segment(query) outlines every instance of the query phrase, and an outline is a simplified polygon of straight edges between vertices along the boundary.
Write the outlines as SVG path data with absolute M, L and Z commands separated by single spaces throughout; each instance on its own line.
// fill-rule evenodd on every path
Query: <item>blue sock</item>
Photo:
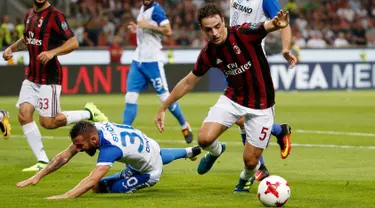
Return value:
M 185 125 L 186 123 L 186 122 L 183 115 L 179 105 L 176 101 L 175 103 L 174 103 L 168 108 L 169 110 L 174 116 L 178 121 L 181 126 Z
M 259 161 L 262 166 L 264 164 L 264 160 L 262 154 L 259 158 Z
M 245 145 L 246 139 L 246 132 L 245 134 L 241 134 L 242 141 L 243 145 Z
M 271 134 L 277 137 L 278 137 L 283 133 L 282 128 L 280 124 L 274 123 L 272 127 Z
M 134 122 L 137 112 L 138 105 L 136 104 L 125 103 L 127 104 L 126 105 L 123 112 L 123 124 L 130 125 Z
M 163 164 L 164 165 L 165 165 L 177 159 L 184 158 L 188 157 L 187 156 L 187 153 L 185 149 L 186 148 L 161 148 L 160 154 L 162 158 Z

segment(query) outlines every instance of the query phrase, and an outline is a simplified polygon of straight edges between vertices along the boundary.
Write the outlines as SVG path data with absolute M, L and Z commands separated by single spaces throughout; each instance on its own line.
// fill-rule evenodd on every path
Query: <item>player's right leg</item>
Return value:
M 128 125 L 132 125 L 136 117 L 138 109 L 138 101 L 139 93 L 147 88 L 148 83 L 144 76 L 140 71 L 141 63 L 138 62 L 133 60 L 131 64 L 129 73 L 127 79 L 127 92 L 125 96 L 125 107 L 123 113 L 123 118 L 122 123 Z
M 269 176 L 269 173 L 266 167 L 264 162 L 263 155 L 262 155 L 259 157 L 260 167 L 256 173 L 254 174 L 254 178 L 253 178 L 250 180 L 260 181 L 264 179 L 264 178 Z M 244 124 L 244 117 L 241 117 L 240 119 L 236 121 L 237 126 L 238 125 L 240 132 L 242 140 L 243 145 L 247 144 L 246 143 L 246 132 Z
M 163 165 L 169 164 L 171 162 L 178 159 L 187 158 L 191 159 L 193 161 L 197 159 L 197 157 L 201 152 L 201 148 L 198 146 L 193 146 L 195 147 L 181 148 L 161 148 L 160 153 L 163 163 Z
M 83 120 L 92 120 L 96 122 L 105 122 L 109 119 L 92 103 L 87 103 L 84 110 L 68 111 L 61 112 L 60 100 L 61 90 L 61 85 L 41 85 L 39 93 L 39 106 L 38 104 L 39 119 L 41 126 L 47 129 L 53 129 L 68 125 Z
M 219 157 L 225 150 L 226 148 L 225 144 L 219 143 L 217 138 L 226 130 L 236 122 L 240 117 L 238 110 L 233 104 L 231 100 L 225 96 L 222 95 L 214 106 L 210 108 L 207 116 L 204 121 L 202 126 L 201 126 L 198 138 L 198 144 L 205 150 L 209 151 L 201 160 L 198 169 L 198 174 L 204 174 L 210 170 L 215 162 Z
M 19 108 L 18 119 L 28 143 L 35 156 L 37 160 L 36 164 L 28 168 L 23 169 L 22 171 L 38 171 L 42 169 L 46 166 L 49 161 L 43 146 L 41 134 L 36 123 L 33 119 L 33 114 L 35 110 L 35 106 L 37 106 L 39 99 L 39 86 L 32 82 L 28 80 L 24 80 L 22 84 L 19 96 L 19 99 L 17 103 L 17 107 Z
M 11 133 L 11 126 L 9 120 L 9 114 L 8 112 L 4 110 L 0 110 L 0 130 L 2 131 L 3 137 L 4 139 L 8 139 Z

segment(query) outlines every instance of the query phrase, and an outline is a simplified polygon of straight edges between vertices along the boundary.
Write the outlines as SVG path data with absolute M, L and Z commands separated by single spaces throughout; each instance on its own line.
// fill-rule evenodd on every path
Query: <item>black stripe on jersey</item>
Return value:
M 266 69 L 262 67 L 261 73 L 262 71 L 263 79 L 265 84 L 267 104 L 269 107 L 275 104 L 275 94 L 272 77 L 271 78 L 270 72 L 271 74 L 270 70 L 266 70 Z M 255 51 L 262 51 L 262 53 L 257 53 L 258 58 L 260 66 L 267 66 L 268 69 L 270 69 L 269 66 L 267 59 L 267 58 L 261 45 L 262 44 L 254 44 L 254 47 Z M 266 91 L 268 90 L 271 90 L 271 92 Z
M 239 47 L 242 53 L 243 53 L 246 60 L 250 60 L 252 64 L 252 65 L 249 71 L 251 72 L 253 89 L 254 97 L 254 108 L 256 109 L 260 109 L 260 95 L 259 82 L 256 73 L 255 69 L 256 71 L 254 64 L 253 66 L 254 61 L 250 55 L 245 45 L 242 41 L 238 36 L 236 33 L 235 37 Z
M 34 45 L 30 44 L 31 45 L 29 53 L 31 54 L 30 66 L 33 80 L 31 81 L 35 82 L 36 78 L 36 70 L 38 70 L 36 64 L 36 51 L 34 49 Z M 40 17 L 35 21 L 32 20 L 35 18 L 33 18 L 36 14 L 34 11 L 31 19 L 32 29 L 29 30 L 33 33 L 34 33 L 34 38 L 36 37 L 35 30 L 36 32 L 36 27 L 38 23 Z
M 38 51 L 42 52 L 43 50 L 43 46 L 44 34 L 47 27 L 49 27 L 49 20 L 50 16 L 52 13 L 50 9 L 49 9 L 47 14 L 45 18 L 44 19 L 43 23 L 40 30 L 41 37 L 39 38 L 42 40 L 42 44 L 39 46 L 38 47 Z M 45 65 L 41 64 L 40 69 L 39 78 L 39 82 L 42 83 L 44 70 Z
M 243 84 L 242 84 L 244 92 L 243 96 L 244 96 L 242 104 L 243 106 L 247 107 L 248 103 L 249 91 L 246 78 L 246 72 L 241 74 Z M 236 54 L 234 50 L 232 45 L 231 45 L 230 41 L 228 41 L 227 40 L 226 45 L 228 50 L 235 62 L 239 64 L 241 67 L 241 63 L 239 59 L 238 59 Z M 229 35 L 233 35 L 236 36 L 235 32 L 228 31 L 228 40 L 229 40 Z M 234 95 L 236 95 L 236 97 L 239 93 L 237 88 L 235 88 Z
M 228 66 L 228 65 L 230 61 L 231 60 L 227 60 L 227 58 L 224 53 L 222 49 L 218 48 L 216 48 L 218 53 L 219 57 L 221 57 L 224 65 L 227 66 Z M 234 92 L 231 98 L 234 102 L 238 99 L 237 98 L 238 93 L 236 89 L 234 87 Z M 225 77 L 227 82 L 228 82 L 228 86 L 229 85 L 231 84 L 227 78 L 228 77 Z M 229 39 L 228 37 L 225 43 L 224 44 L 226 45 L 228 41 L 229 43 Z M 225 69 L 224 71 L 224 77 L 225 75 Z M 229 36 L 229 32 L 228 30 L 228 34 Z
M 209 60 L 211 64 L 211 66 L 217 66 L 215 58 L 217 57 L 215 56 L 208 56 Z M 212 54 L 212 46 L 208 46 L 207 50 L 211 51 L 210 52 L 209 54 Z M 208 54 L 207 52 L 206 54 Z

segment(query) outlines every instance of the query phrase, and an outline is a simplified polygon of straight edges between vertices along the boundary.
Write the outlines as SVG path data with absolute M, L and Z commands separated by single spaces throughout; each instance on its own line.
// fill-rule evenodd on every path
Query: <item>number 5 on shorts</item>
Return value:
M 267 138 L 267 133 L 269 129 L 270 128 L 263 127 L 261 131 L 261 135 L 263 136 L 259 137 L 259 140 L 263 141 L 264 140 Z

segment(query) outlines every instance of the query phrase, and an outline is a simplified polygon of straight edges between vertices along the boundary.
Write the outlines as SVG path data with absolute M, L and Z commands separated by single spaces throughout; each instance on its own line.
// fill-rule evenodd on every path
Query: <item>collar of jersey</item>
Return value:
M 103 134 L 102 130 L 98 130 L 99 140 L 100 143 L 99 146 L 100 144 L 99 148 L 110 145 L 112 144 L 107 140 L 104 138 L 104 134 Z
M 144 9 L 144 11 L 148 10 L 148 9 L 153 7 L 159 4 L 156 2 L 153 3 L 153 4 L 148 7 Z

